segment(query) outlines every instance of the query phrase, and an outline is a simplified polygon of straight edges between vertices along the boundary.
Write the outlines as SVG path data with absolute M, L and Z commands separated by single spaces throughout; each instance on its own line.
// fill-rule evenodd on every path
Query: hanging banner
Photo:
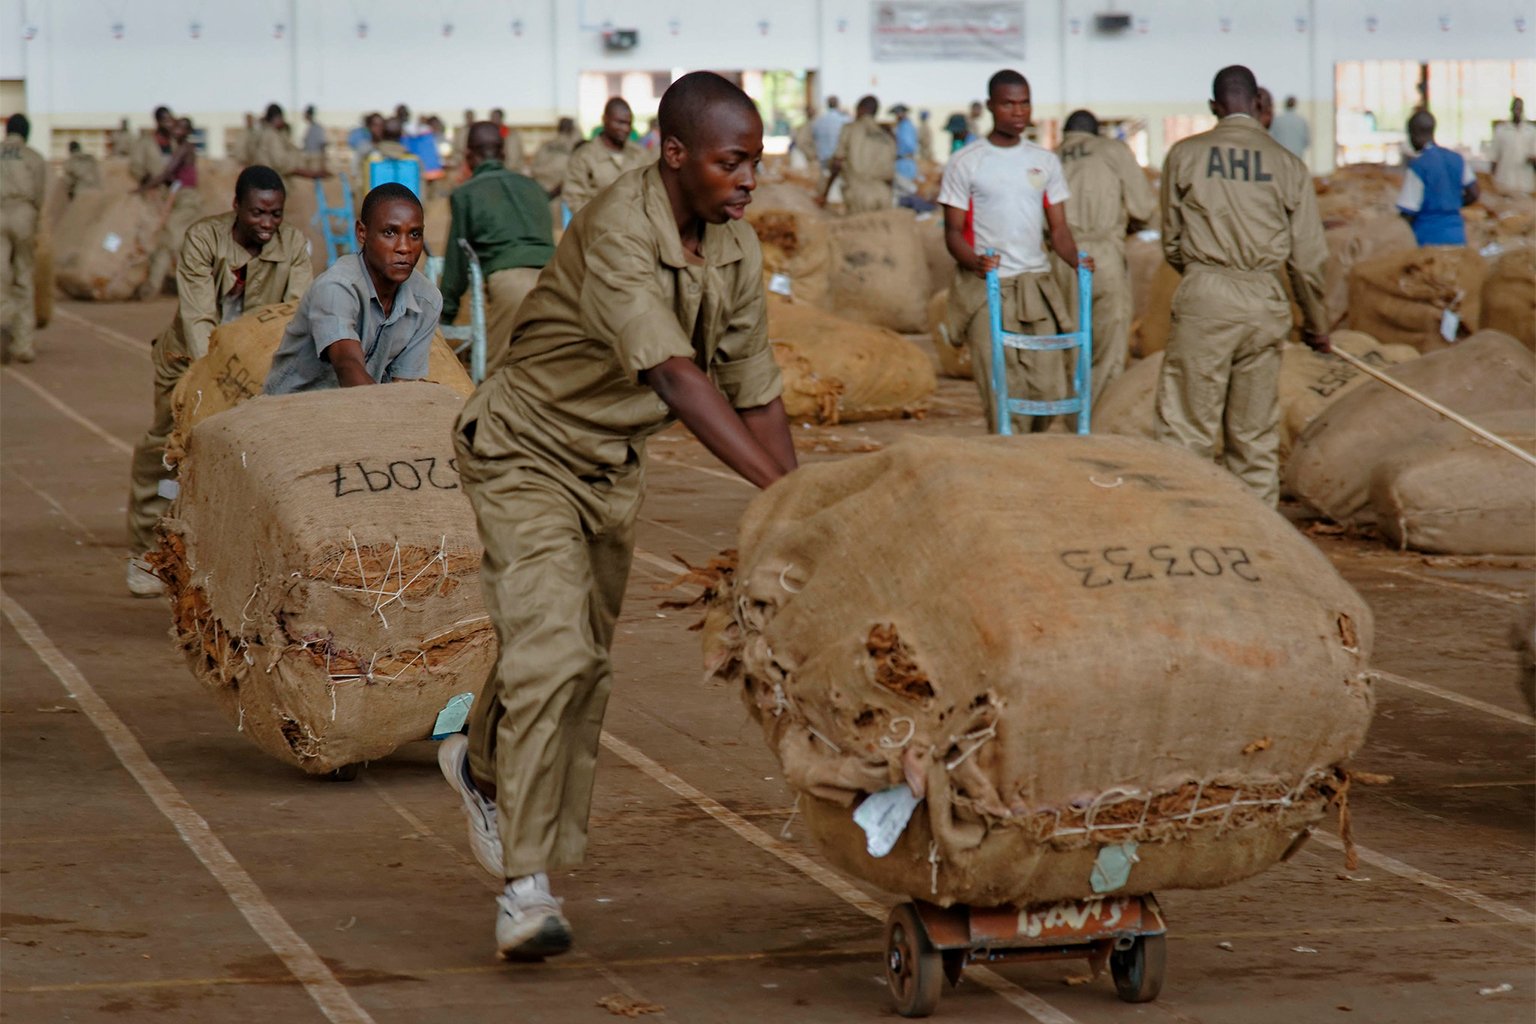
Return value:
M 942 0 L 874 0 L 871 5 L 871 39 L 872 59 L 877 62 L 912 61 L 993 61 L 1003 59 L 1021 60 L 1024 56 L 1024 4 L 1020 2 L 946 2 Z

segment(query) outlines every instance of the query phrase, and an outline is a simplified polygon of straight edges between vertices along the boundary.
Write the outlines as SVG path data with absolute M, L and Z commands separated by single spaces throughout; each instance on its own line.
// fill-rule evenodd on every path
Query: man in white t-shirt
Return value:
M 959 266 L 948 297 L 950 339 L 969 345 L 976 380 L 991 431 L 997 427 L 991 387 L 992 346 L 985 277 L 994 268 L 999 271 L 1004 331 L 1047 336 L 1073 330 L 1071 307 L 1053 279 L 1044 240 L 1048 229 L 1051 250 L 1074 269 L 1078 264 L 1077 247 L 1066 219 L 1064 205 L 1070 194 L 1058 155 L 1023 138 L 1032 116 L 1030 86 L 1019 72 L 1003 69 L 989 79 L 987 107 L 993 116 L 993 129 L 986 137 L 975 139 L 951 157 L 944 174 L 938 202 L 945 207 L 946 245 Z M 1067 397 L 1067 363 L 1061 352 L 1006 351 L 1009 397 L 1048 401 Z M 1016 417 L 1015 430 L 1038 432 L 1048 429 L 1053 417 Z
M 1511 121 L 1495 125 L 1493 139 L 1493 179 L 1499 189 L 1507 193 L 1518 194 L 1536 191 L 1536 127 L 1525 119 L 1523 99 L 1516 97 L 1511 104 Z

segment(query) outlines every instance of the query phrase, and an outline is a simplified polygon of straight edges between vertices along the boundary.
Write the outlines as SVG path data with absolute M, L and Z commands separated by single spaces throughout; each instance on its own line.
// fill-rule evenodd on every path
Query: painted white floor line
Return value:
M 78 314 L 62 309 L 55 309 L 55 319 L 69 322 L 93 333 L 103 340 L 145 358 L 150 358 L 152 349 L 149 343 L 95 322 Z
M 190 850 L 225 890 L 232 903 L 301 984 L 328 1019 L 336 1024 L 373 1024 L 373 1019 L 354 999 L 314 951 L 270 903 L 259 887 L 165 774 L 151 760 L 129 728 L 93 688 L 78 669 L 45 634 L 33 617 L 4 591 L 0 589 L 0 609 L 24 641 L 46 665 L 103 736 L 112 751 L 157 808 L 169 820 Z
M 754 484 L 742 477 L 734 473 L 697 465 L 665 455 L 654 452 L 648 452 L 647 461 L 659 463 L 684 469 L 730 481 L 751 488 L 756 489 Z
M 1536 914 L 1456 884 L 1411 866 L 1397 859 L 1357 844 L 1355 848 L 1361 860 L 1381 869 L 1471 905 L 1510 922 L 1528 927 L 1536 927 Z M 1343 851 L 1344 843 L 1332 834 L 1314 829 L 1313 840 L 1335 851 Z
M 116 450 L 129 455 L 133 454 L 133 446 L 116 437 L 94 422 L 76 411 L 27 375 L 11 367 L 4 367 L 4 373 L 22 384 L 60 413 L 89 431 Z
M 655 567 L 666 571 L 674 575 L 678 575 L 688 572 L 687 567 L 670 559 L 658 556 L 638 546 L 634 550 L 634 558 Z
M 1423 682 L 1382 670 L 1371 670 L 1369 674 L 1377 680 L 1417 691 L 1520 725 L 1536 727 L 1536 719 L 1529 715 L 1473 698 Z
M 602 745 L 656 782 L 694 805 L 746 841 L 770 854 L 829 890 L 849 904 L 881 923 L 887 916 L 886 908 L 831 870 L 770 835 L 661 765 L 630 744 L 604 730 L 601 737 Z M 1075 1024 L 1075 1019 L 985 967 L 967 969 L 966 976 L 991 990 L 1041 1024 Z

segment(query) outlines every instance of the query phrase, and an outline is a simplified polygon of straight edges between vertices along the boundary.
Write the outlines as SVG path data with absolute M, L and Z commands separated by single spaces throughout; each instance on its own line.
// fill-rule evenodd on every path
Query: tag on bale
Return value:
M 171 594 L 174 634 L 195 675 L 223 708 L 232 726 L 268 754 L 316 774 L 384 756 L 403 743 L 429 737 L 439 713 L 454 695 L 480 689 L 497 652 L 496 638 L 480 601 L 480 547 L 473 514 L 459 483 L 450 438 L 462 397 L 436 384 L 401 383 L 253 399 L 193 427 L 180 475 L 181 493 L 163 523 L 155 567 Z
M 284 303 L 252 311 L 233 321 L 221 325 L 213 330 L 207 355 L 192 362 L 178 382 L 172 396 L 174 427 L 166 445 L 166 464 L 175 465 L 183 456 L 186 440 L 195 425 L 210 416 L 261 394 L 269 370 L 286 328 L 297 309 L 298 303 Z M 429 356 L 428 381 L 442 385 L 467 398 L 475 386 L 442 334 L 436 333 Z
M 804 466 L 755 498 L 740 522 L 738 567 L 715 590 L 704 626 L 705 661 L 714 678 L 738 689 L 799 797 L 809 829 L 834 865 L 888 891 L 935 902 L 989 906 L 1088 898 L 1101 846 L 1135 843 L 1136 855 L 1117 893 L 1222 886 L 1275 864 L 1343 786 L 1342 767 L 1364 741 L 1374 699 L 1366 671 L 1374 632 L 1370 609 L 1310 542 L 1218 466 L 1172 447 L 1128 438 L 1050 436 L 909 441 L 861 458 Z M 922 801 L 887 856 L 874 857 L 854 814 L 868 797 L 904 783 Z

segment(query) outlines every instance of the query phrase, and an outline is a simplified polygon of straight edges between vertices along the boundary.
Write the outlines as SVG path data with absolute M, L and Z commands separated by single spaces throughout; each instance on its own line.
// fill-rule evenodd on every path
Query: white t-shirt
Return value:
M 943 205 L 973 212 L 975 248 L 979 255 L 994 249 L 1001 257 L 999 272 L 1002 278 L 1050 270 L 1045 244 L 1045 202 L 1061 205 L 1071 196 L 1058 155 L 1025 139 L 1010 147 L 1000 147 L 983 138 L 971 142 L 950 158 L 944 173 L 938 201 Z

